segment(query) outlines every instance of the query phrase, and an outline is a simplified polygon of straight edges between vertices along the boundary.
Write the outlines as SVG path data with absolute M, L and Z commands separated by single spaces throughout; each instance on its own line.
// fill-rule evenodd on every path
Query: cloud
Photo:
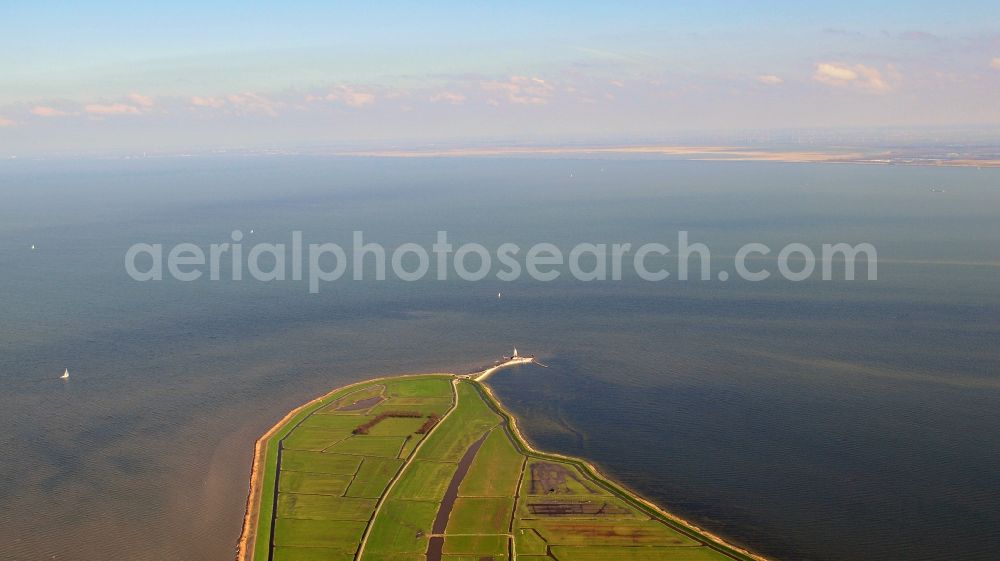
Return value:
M 273 117 L 278 115 L 277 109 L 284 105 L 279 102 L 275 102 L 264 96 L 251 92 L 246 92 L 241 94 L 233 94 L 226 97 L 226 101 L 238 111 L 246 113 L 262 113 Z
M 773 74 L 764 74 L 756 76 L 755 80 L 761 84 L 770 85 L 778 85 L 783 83 L 785 81 L 780 77 Z
M 12 127 L 16 125 L 17 124 L 13 121 L 5 117 L 1 116 L 0 117 L 0 127 Z
M 324 96 L 307 96 L 307 101 L 311 101 L 324 100 L 332 102 L 340 102 L 352 107 L 359 108 L 375 103 L 376 99 L 376 95 L 369 91 L 359 90 L 350 86 L 337 86 Z
M 445 91 L 434 94 L 429 98 L 431 102 L 437 103 L 438 102 L 444 102 L 452 104 L 460 104 L 465 102 L 466 98 L 464 94 L 457 92 Z
M 139 109 L 135 106 L 122 103 L 101 104 L 93 103 L 84 106 L 84 111 L 91 115 L 107 116 L 110 115 L 137 115 L 141 113 Z
M 480 84 L 482 89 L 489 92 L 496 92 L 504 94 L 508 101 L 513 104 L 538 105 L 547 104 L 555 88 L 544 80 L 536 77 L 512 76 L 506 81 L 487 81 Z
M 196 107 L 217 108 L 222 108 L 225 104 L 225 100 L 213 97 L 191 96 L 190 101 L 191 105 Z
M 1000 57 L 994 57 L 991 62 L 990 65 L 993 69 L 1000 70 Z
M 156 102 L 152 97 L 147 96 L 137 93 L 131 93 L 126 97 L 135 105 L 144 108 L 150 108 L 154 106 Z
M 32 108 L 29 112 L 35 116 L 46 117 L 57 117 L 68 116 L 67 112 L 48 106 L 43 106 L 39 105 Z
M 893 88 L 879 69 L 860 64 L 849 65 L 837 62 L 823 62 L 817 64 L 813 78 L 820 83 L 836 87 L 847 87 L 877 93 L 885 93 Z

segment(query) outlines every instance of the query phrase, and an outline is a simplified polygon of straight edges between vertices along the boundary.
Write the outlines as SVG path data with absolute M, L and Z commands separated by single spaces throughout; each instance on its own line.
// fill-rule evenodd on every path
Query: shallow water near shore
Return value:
M 993 559 L 1000 544 L 1000 433 L 995 429 L 1000 402 L 1000 216 L 998 170 L 716 162 L 497 159 L 423 160 L 216 157 L 208 158 L 87 162 L 3 162 L 0 166 L 0 258 L 3 316 L 0 326 L 0 442 L 0 539 L 12 559 L 225 560 L 233 556 L 245 502 L 253 440 L 289 410 L 338 385 L 380 375 L 421 371 L 469 371 L 517 347 L 547 363 L 499 372 L 487 382 L 521 421 L 527 436 L 542 448 L 583 457 L 645 496 L 740 544 L 776 558 L 824 561 Z M 430 246 L 437 230 L 447 230 L 456 244 L 621 242 L 674 244 L 679 229 L 710 245 L 720 264 L 742 243 L 874 242 L 881 258 L 878 282 L 581 282 L 337 281 L 311 296 L 305 283 L 209 282 L 135 283 L 124 272 L 123 257 L 131 243 L 223 243 L 236 228 L 255 241 L 287 243 L 291 230 L 302 230 L 309 240 L 349 244 L 353 229 L 387 246 L 412 241 Z

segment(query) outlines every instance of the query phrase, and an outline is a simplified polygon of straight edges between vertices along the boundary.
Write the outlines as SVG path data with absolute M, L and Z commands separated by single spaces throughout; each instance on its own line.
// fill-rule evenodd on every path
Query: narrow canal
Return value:
M 444 540 L 442 536 L 445 532 L 451 512 L 458 496 L 459 487 L 469 470 L 474 458 L 491 431 L 487 431 L 467 449 L 460 461 L 458 467 L 449 484 L 434 521 L 432 529 L 432 536 L 429 541 L 426 555 L 428 561 L 441 561 L 443 552 Z

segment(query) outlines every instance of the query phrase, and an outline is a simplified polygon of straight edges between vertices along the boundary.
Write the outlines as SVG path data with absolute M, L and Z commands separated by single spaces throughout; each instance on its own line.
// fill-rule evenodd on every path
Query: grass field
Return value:
M 274 547 L 273 556 L 274 561 L 350 561 L 354 559 L 354 552 L 346 552 L 332 548 L 314 547 Z
M 341 520 L 367 521 L 375 506 L 375 501 L 370 499 L 324 495 L 314 495 L 295 493 L 279 493 L 278 517 L 296 519 Z
M 272 434 L 265 448 L 257 529 L 251 559 L 281 561 L 489 561 L 602 561 L 616 559 L 643 561 L 751 561 L 749 557 L 673 520 L 596 473 L 583 461 L 531 451 L 513 430 L 510 417 L 480 383 L 443 374 L 378 380 L 338 390 L 295 414 Z M 419 433 L 431 425 L 428 435 Z
M 488 535 L 509 534 L 509 530 L 514 501 L 514 497 L 460 497 L 455 502 L 447 527 L 447 534 L 483 534 Z
M 287 450 L 282 453 L 282 470 L 313 473 L 336 474 L 355 474 L 363 459 L 362 457 L 349 455 L 328 454 L 321 452 Z
M 299 519 L 292 519 L 278 518 L 276 522 L 274 541 L 275 545 L 284 546 L 311 547 L 329 547 L 344 551 L 350 550 L 350 544 L 357 542 L 365 528 L 365 522 L 340 521 L 334 525 L 325 520 Z
M 374 561 L 381 561 L 388 558 L 389 554 L 408 553 L 422 555 L 426 550 L 428 542 L 427 534 L 440 503 L 429 501 L 414 501 L 390 499 L 386 503 L 374 525 L 365 550 L 363 559 Z
M 402 460 L 372 456 L 364 458 L 360 467 L 346 494 L 347 496 L 358 497 L 379 498 L 384 492 L 390 481 L 395 475 L 403 464 Z
M 415 412 L 425 416 L 432 414 L 441 416 L 450 409 L 453 401 L 451 397 L 446 398 L 436 397 L 402 397 L 391 399 L 377 405 L 369 411 L 372 414 L 378 414 L 400 409 L 402 410 Z
M 429 436 L 421 451 L 423 458 L 439 461 L 457 462 L 473 442 L 479 439 L 486 431 L 499 423 L 501 419 L 479 396 L 477 390 L 468 382 L 458 384 L 458 405 L 448 419 Z
M 373 456 L 387 458 L 397 458 L 404 442 L 404 437 L 381 437 L 367 435 L 363 436 L 354 436 L 334 444 L 322 451 L 330 453 L 365 456 Z
M 584 547 L 571 547 L 557 546 L 552 548 L 552 555 L 561 561 L 606 561 L 610 559 L 626 559 L 630 561 L 724 561 L 732 559 L 719 552 L 704 547 L 694 548 L 634 547 L 604 547 L 600 546 Z
M 505 556 L 508 551 L 508 535 L 459 535 L 446 537 L 443 550 L 445 554 L 473 556 L 477 560 L 485 556 Z
M 398 458 L 405 460 L 409 459 L 413 452 L 423 439 L 425 435 L 419 434 L 412 435 L 408 435 L 400 451 Z
M 429 500 L 440 502 L 452 477 L 456 470 L 458 464 L 421 460 L 413 460 L 406 477 L 401 479 L 394 491 L 394 496 L 401 499 L 412 500 Z
M 518 451 L 505 431 L 500 428 L 492 431 L 474 460 L 472 467 L 459 488 L 459 495 L 465 497 L 511 497 L 515 496 L 525 460 L 525 456 Z
M 284 441 L 283 446 L 286 450 L 296 450 L 321 451 L 330 446 L 332 442 L 338 442 L 351 437 L 351 428 L 343 429 L 316 428 L 303 426 L 296 430 Z
M 316 495 L 344 496 L 355 475 L 335 474 L 307 473 L 284 470 L 279 481 L 279 491 L 283 493 L 294 493 Z

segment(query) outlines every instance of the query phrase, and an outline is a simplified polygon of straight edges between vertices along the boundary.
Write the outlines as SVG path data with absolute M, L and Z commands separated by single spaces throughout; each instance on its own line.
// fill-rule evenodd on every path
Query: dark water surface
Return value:
M 4 560 L 230 560 L 241 524 L 253 439 L 293 407 L 335 386 L 377 374 L 471 369 L 517 347 L 541 356 L 550 368 L 525 367 L 496 374 L 489 383 L 523 421 L 529 437 L 545 448 L 590 458 L 618 479 L 678 513 L 777 559 L 835 561 L 993 560 L 1000 542 L 1000 170 L 717 162 L 537 160 L 420 160 L 219 157 L 129 161 L 0 163 L 0 537 Z M 235 228 L 251 241 L 288 242 L 291 230 L 304 230 L 307 240 L 349 244 L 353 229 L 390 247 L 409 240 L 430 246 L 437 230 L 448 230 L 454 242 L 502 243 L 661 242 L 674 246 L 679 228 L 711 246 L 719 269 L 742 243 L 873 242 L 881 255 L 878 282 L 678 282 L 463 282 L 339 281 L 310 296 L 305 284 L 219 281 L 136 283 L 124 273 L 123 256 L 131 243 L 224 243 Z M 73 375 L 67 383 L 56 379 L 67 366 Z

